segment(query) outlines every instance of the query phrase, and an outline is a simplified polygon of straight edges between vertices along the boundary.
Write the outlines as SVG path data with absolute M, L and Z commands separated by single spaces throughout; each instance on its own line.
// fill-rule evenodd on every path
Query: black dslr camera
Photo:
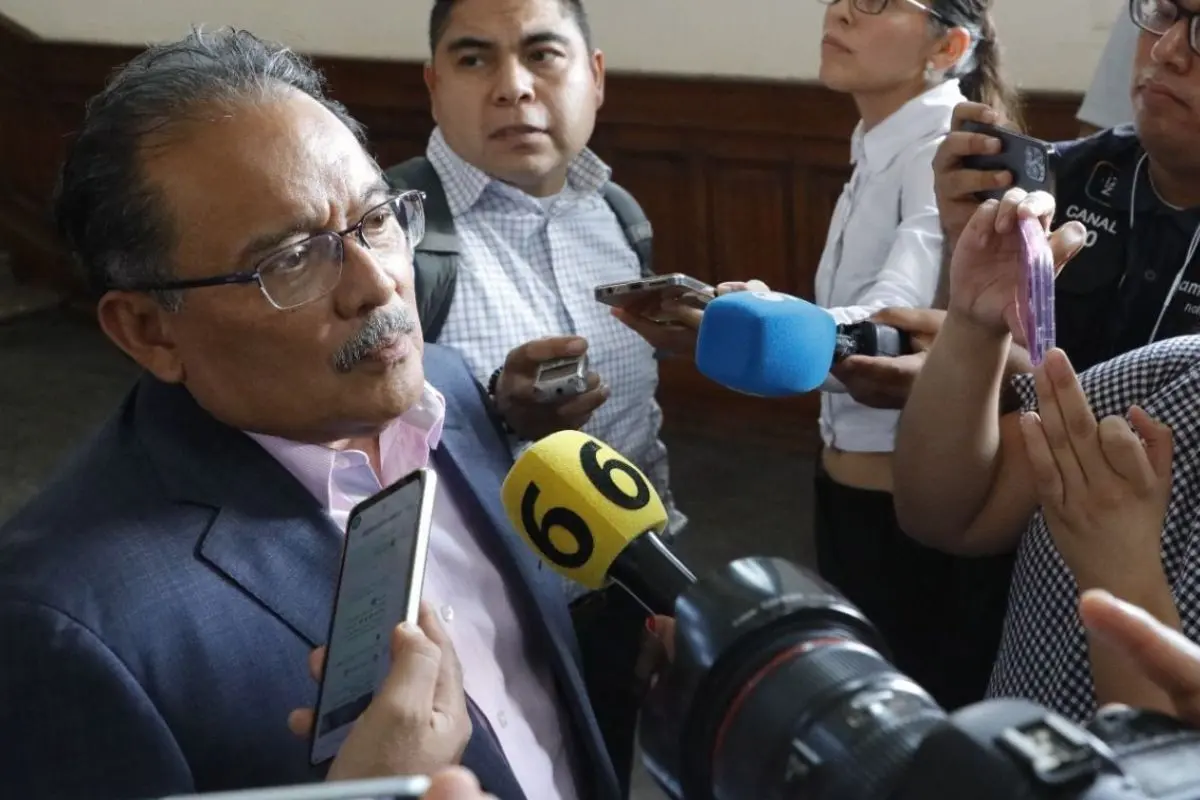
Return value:
M 1106 710 L 1086 730 L 1028 701 L 990 700 L 947 715 L 919 686 L 893 668 L 881 654 L 877 632 L 855 608 L 812 574 L 779 558 L 750 558 L 737 561 L 691 586 L 676 602 L 675 661 L 650 692 L 639 729 L 648 770 L 673 799 L 701 800 L 1007 800 L 1046 798 L 1097 800 L 1200 800 L 1200 732 L 1167 716 L 1128 709 Z

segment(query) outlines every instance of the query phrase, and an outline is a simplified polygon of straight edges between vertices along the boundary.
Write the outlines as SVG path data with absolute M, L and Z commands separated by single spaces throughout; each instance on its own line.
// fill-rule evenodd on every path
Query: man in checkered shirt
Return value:
M 670 536 L 686 524 L 671 498 L 666 448 L 658 437 L 663 415 L 655 399 L 659 379 L 655 350 L 671 343 L 646 339 L 595 300 L 594 286 L 640 278 L 642 264 L 605 193 L 612 170 L 587 148 L 604 95 L 604 58 L 594 47 L 581 0 L 435 0 L 430 17 L 431 60 L 425 72 L 436 126 L 425 154 L 443 190 L 458 240 L 457 280 L 450 308 L 436 341 L 461 352 L 478 381 L 487 388 L 513 435 L 514 449 L 559 429 L 581 428 L 622 453 L 644 471 L 668 507 Z M 628 780 L 639 697 L 633 674 L 644 630 L 645 611 L 618 589 L 580 597 L 581 589 L 568 584 L 591 699 L 620 778 Z M 554 405 L 535 402 L 531 392 L 538 363 L 584 352 L 591 370 L 587 392 Z M 671 330 L 694 344 L 695 330 Z
M 658 437 L 663 415 L 655 399 L 659 375 L 653 347 L 593 299 L 595 285 L 639 278 L 642 266 L 603 191 L 612 170 L 587 148 L 604 91 L 604 58 L 594 47 L 581 0 L 513 0 L 504 4 L 479 0 L 438 0 L 432 8 L 430 30 L 432 58 L 426 74 L 437 126 L 425 152 L 442 185 L 460 244 L 457 285 L 438 343 L 460 350 L 480 383 L 493 392 L 497 408 L 516 435 L 515 446 L 563 428 L 582 428 L 629 457 L 647 474 L 668 507 L 672 535 L 685 525 L 669 490 L 667 450 Z M 532 398 L 532 385 L 539 362 L 581 353 L 585 348 L 589 363 L 589 390 L 557 404 L 539 403 Z
M 1017 217 L 1041 218 L 1045 227 L 1053 217 L 1054 201 L 1049 195 L 1011 190 L 1002 202 L 988 201 L 977 211 L 959 241 L 950 266 L 950 299 L 946 319 L 902 415 L 897 446 L 896 508 L 905 531 L 928 545 L 969 556 L 1017 550 L 1017 562 L 999 654 L 988 695 L 1027 697 L 1079 722 L 1090 718 L 1099 704 L 1111 702 L 1171 710 L 1168 697 L 1100 639 L 1087 639 L 1077 611 L 1080 592 L 1100 588 L 1148 610 L 1154 617 L 1194 639 L 1200 636 L 1200 583 L 1193 568 L 1200 543 L 1200 402 L 1200 336 L 1165 340 L 1096 366 L 1076 378 L 1062 351 L 1053 351 L 1034 375 L 1018 375 L 1010 383 L 1022 413 L 1001 413 L 1003 378 L 1023 275 Z M 1073 221 L 1050 237 L 1058 265 L 1079 249 L 1086 232 Z

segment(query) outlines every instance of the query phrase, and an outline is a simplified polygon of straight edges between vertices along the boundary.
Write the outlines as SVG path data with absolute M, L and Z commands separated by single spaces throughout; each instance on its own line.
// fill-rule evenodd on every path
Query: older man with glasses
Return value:
M 114 417 L 49 486 L 0 531 L 0 724 L 8 733 L 0 757 L 0 784 L 6 797 L 138 798 L 399 773 L 433 772 L 461 762 L 498 798 L 615 798 L 620 791 L 577 666 L 578 645 L 561 588 L 510 531 L 498 494 L 512 457 L 500 422 L 459 354 L 423 341 L 413 301 L 413 249 L 425 229 L 421 194 L 393 191 L 363 146 L 361 129 L 342 107 L 323 95 L 320 76 L 298 56 L 242 32 L 222 31 L 152 48 L 129 63 L 92 102 L 62 172 L 56 211 L 64 236 L 98 292 L 98 321 L 109 338 L 145 370 Z M 392 632 L 391 673 L 331 764 L 311 766 L 306 738 L 316 691 L 309 658 L 327 636 L 347 516 L 354 505 L 423 466 L 440 474 L 420 626 Z

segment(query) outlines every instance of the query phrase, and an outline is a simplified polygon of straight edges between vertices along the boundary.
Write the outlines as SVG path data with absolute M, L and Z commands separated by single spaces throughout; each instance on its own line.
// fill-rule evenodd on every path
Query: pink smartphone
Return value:
M 1034 365 L 1040 365 L 1044 360 L 1046 353 L 1055 347 L 1055 334 L 1054 259 L 1046 234 L 1039 220 L 1025 217 L 1019 224 L 1021 234 L 1023 265 L 1025 274 L 1020 297 L 1023 327 L 1031 360 Z

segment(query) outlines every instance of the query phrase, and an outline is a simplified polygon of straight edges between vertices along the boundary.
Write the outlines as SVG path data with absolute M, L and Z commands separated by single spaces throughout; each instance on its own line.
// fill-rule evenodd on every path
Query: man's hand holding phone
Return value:
M 677 296 L 664 294 L 651 296 L 623 307 L 614 307 L 611 312 L 613 316 L 640 335 L 659 352 L 689 358 L 694 357 L 699 328 L 703 315 L 703 310 Z M 770 292 L 766 284 L 758 280 L 751 280 L 746 282 L 724 282 L 715 287 L 716 296 L 738 291 Z
M 327 780 L 346 780 L 433 773 L 459 763 L 472 732 L 463 685 L 462 670 L 451 641 L 431 608 L 422 602 L 417 627 L 403 624 L 394 629 L 391 642 L 391 668 L 372 701 L 355 723 L 328 770 Z M 289 714 L 288 725 L 295 736 L 310 737 L 314 720 L 313 709 L 298 709 Z M 324 647 L 310 653 L 309 665 L 315 681 L 320 681 L 324 662 Z
M 581 337 L 550 337 L 526 343 L 512 350 L 508 355 L 495 387 L 495 402 L 504 419 L 522 439 L 536 440 L 560 430 L 579 429 L 589 421 L 593 413 L 608 399 L 610 391 L 596 372 L 588 372 L 585 392 L 550 402 L 538 398 L 534 386 L 540 365 L 553 360 L 582 356 L 587 353 L 588 341 Z

